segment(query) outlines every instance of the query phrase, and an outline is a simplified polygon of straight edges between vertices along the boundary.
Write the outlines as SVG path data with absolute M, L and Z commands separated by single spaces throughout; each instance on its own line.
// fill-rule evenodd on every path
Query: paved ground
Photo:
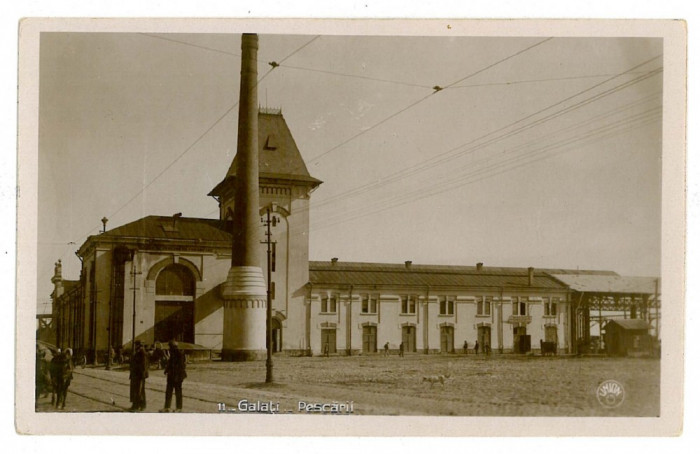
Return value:
M 292 358 L 274 357 L 275 384 L 265 385 L 265 362 L 237 363 L 201 362 L 188 365 L 188 377 L 184 384 L 184 412 L 216 413 L 224 403 L 227 409 L 240 413 L 238 403 L 244 399 L 254 404 L 268 402 L 274 411 L 299 413 L 299 402 L 352 404 L 353 414 L 408 415 L 518 416 L 658 416 L 660 369 L 658 359 L 615 358 L 533 357 L 514 356 L 408 355 L 402 358 L 377 356 Z M 128 369 L 110 370 L 89 367 L 76 369 L 64 411 L 75 412 L 125 411 L 129 406 Z M 597 400 L 596 391 L 601 382 L 613 379 L 624 387 L 625 399 L 617 408 L 607 408 Z M 157 412 L 164 404 L 165 378 L 161 371 L 153 369 L 147 382 L 148 411 Z M 37 411 L 53 411 L 49 396 L 38 400 Z M 444 383 L 431 383 L 423 377 L 446 376 Z

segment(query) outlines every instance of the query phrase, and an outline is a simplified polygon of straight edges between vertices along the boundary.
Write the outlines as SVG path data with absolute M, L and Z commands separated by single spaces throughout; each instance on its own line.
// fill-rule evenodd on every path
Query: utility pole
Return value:
M 655 289 L 654 298 L 656 313 L 656 320 L 655 318 L 656 326 L 655 333 L 656 337 L 657 345 L 659 340 L 659 322 L 660 314 L 659 291 L 659 281 L 658 277 L 655 281 Z
M 267 246 L 267 310 L 266 323 L 267 345 L 266 374 L 266 383 L 273 383 L 272 341 L 272 296 L 271 292 L 272 254 L 271 245 L 276 242 L 271 241 L 271 227 L 276 226 L 279 219 L 275 216 L 271 216 L 271 209 L 269 205 L 266 209 L 266 218 L 263 222 L 266 228 L 265 234 L 266 238 L 264 242 Z
M 498 323 L 497 328 L 498 344 L 499 354 L 503 354 L 504 349 L 503 340 L 503 305 L 504 289 L 501 285 L 500 289 L 500 293 L 498 309 Z
M 132 309 L 132 327 L 131 358 L 133 358 L 135 351 L 135 344 L 136 338 L 135 333 L 136 311 L 136 280 L 136 275 L 141 274 L 140 272 L 136 272 L 136 266 L 135 262 L 136 258 L 136 250 L 132 250 L 131 252 L 132 270 L 130 274 L 132 275 L 133 306 Z

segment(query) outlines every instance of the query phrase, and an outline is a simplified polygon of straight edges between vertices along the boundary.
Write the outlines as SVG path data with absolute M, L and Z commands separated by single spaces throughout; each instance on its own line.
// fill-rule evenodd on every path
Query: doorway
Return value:
M 479 326 L 477 333 L 477 339 L 481 348 L 484 353 L 490 352 L 491 344 L 491 326 Z
M 514 340 L 513 351 L 516 353 L 525 353 L 530 350 L 528 349 L 525 344 L 529 340 L 529 336 L 527 336 L 527 330 L 525 326 L 517 326 L 513 328 L 513 342 Z
M 416 352 L 416 326 L 402 326 L 402 341 L 404 348 L 404 352 Z
M 272 353 L 282 352 L 282 328 L 281 324 L 279 320 L 274 317 L 271 321 L 271 328 L 272 334 L 271 332 L 272 342 Z
M 441 334 L 441 353 L 454 353 L 454 327 L 450 326 L 442 326 L 440 330 Z
M 377 353 L 377 326 L 363 326 L 363 337 L 362 335 L 363 343 L 363 353 Z
M 155 307 L 154 342 L 167 342 L 171 340 L 176 340 L 180 342 L 194 343 L 194 313 L 192 301 L 157 301 Z
M 337 353 L 336 346 L 336 329 L 321 329 L 321 341 L 322 351 L 324 355 L 333 354 Z

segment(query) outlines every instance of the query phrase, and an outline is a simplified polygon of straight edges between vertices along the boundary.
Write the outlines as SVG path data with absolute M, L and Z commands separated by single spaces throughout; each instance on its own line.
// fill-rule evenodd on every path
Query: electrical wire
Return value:
M 164 174 L 177 162 L 191 150 L 238 105 L 238 101 L 235 103 L 220 116 L 198 137 L 181 153 L 147 184 L 142 187 L 137 193 L 124 203 L 115 211 L 108 216 L 111 217 L 117 214 L 142 194 L 149 187 Z M 295 50 L 280 61 L 285 61 L 310 44 L 320 37 L 318 35 Z M 188 43 L 147 34 L 142 35 L 166 40 L 195 47 L 204 48 L 203 46 L 199 46 Z M 274 68 L 270 68 L 257 82 L 256 87 L 271 73 Z M 99 226 L 94 226 L 79 237 L 78 240 L 87 236 Z M 64 252 L 60 255 L 59 260 L 64 258 L 69 251 L 64 248 Z M 231 55 L 237 55 L 226 52 L 221 53 L 227 53 Z M 214 50 L 216 49 L 206 48 L 208 50 Z
M 456 84 L 475 76 L 521 54 L 554 39 L 550 37 L 537 43 L 499 60 L 466 76 L 459 79 L 443 88 L 436 86 L 433 92 L 402 108 L 398 111 L 381 120 L 368 128 L 361 131 L 328 150 L 310 159 L 308 163 L 317 163 L 322 158 L 326 156 L 330 153 L 359 137 L 369 132 L 406 111 L 421 103 L 445 88 L 449 88 Z
M 241 57 L 241 55 L 239 54 L 214 48 L 209 47 L 195 44 L 170 38 L 167 38 L 159 35 L 146 33 L 140 33 L 140 35 L 152 38 L 171 42 L 180 44 L 191 47 L 209 51 L 215 52 L 232 56 Z
M 404 194 L 398 199 L 383 202 L 366 212 L 366 206 L 354 212 L 345 212 L 330 220 L 313 226 L 310 230 L 315 231 L 355 220 L 402 206 L 406 204 L 462 187 L 533 163 L 543 159 L 551 157 L 562 152 L 555 153 L 507 168 L 506 164 L 517 163 L 525 158 L 539 155 L 555 149 L 581 142 L 588 144 L 596 142 L 613 135 L 657 121 L 659 108 L 651 109 L 656 112 L 647 112 L 638 118 L 626 119 L 611 125 L 606 125 L 591 133 L 556 145 L 550 145 L 526 154 L 514 157 L 509 160 L 484 168 L 477 169 L 466 177 L 473 178 L 478 175 L 482 178 L 465 180 L 465 175 L 460 175 L 453 179 L 434 186 L 431 190 L 427 191 L 423 188 L 419 188 L 408 194 Z M 627 128 L 615 128 L 621 126 L 629 126 L 630 121 L 637 121 L 637 124 Z M 592 136 L 601 132 L 605 134 L 587 142 Z M 497 170 L 496 174 L 486 172 Z
M 564 101 L 559 101 L 505 126 L 476 138 L 469 142 L 461 144 L 420 163 L 393 173 L 376 182 L 369 183 L 341 194 L 332 196 L 318 203 L 312 204 L 315 208 L 332 202 L 348 195 L 360 194 L 366 190 L 378 188 L 429 169 L 456 158 L 479 150 L 486 146 L 497 142 L 570 112 L 602 98 L 613 94 L 636 83 L 640 82 L 654 75 L 659 74 L 660 69 L 644 73 L 640 76 L 592 97 L 583 100 L 573 105 L 558 111 L 542 119 L 529 123 L 514 131 L 497 136 L 484 143 L 479 143 L 456 154 L 455 153 L 464 147 L 475 143 L 498 132 L 520 123 L 525 119 L 532 118 L 535 114 L 540 113 L 562 104 Z M 597 83 L 595 86 L 578 92 L 576 95 L 567 97 L 566 101 L 572 99 L 576 96 L 588 92 L 593 88 L 601 85 Z M 627 71 L 616 76 L 628 73 Z
M 525 153 L 479 168 L 474 169 L 474 164 L 469 164 L 459 170 L 468 170 L 467 174 L 457 174 L 450 178 L 443 178 L 437 183 L 430 181 L 425 182 L 424 186 L 428 188 L 427 190 L 419 185 L 411 193 L 404 193 L 397 197 L 375 204 L 375 208 L 382 205 L 389 208 L 393 208 L 394 204 L 401 201 L 405 201 L 409 202 L 424 195 L 429 196 L 438 193 L 445 192 L 440 190 L 443 186 L 447 190 L 454 188 L 454 184 L 458 184 L 464 181 L 465 176 L 469 176 L 478 175 L 487 171 L 499 168 L 505 164 L 518 161 L 533 154 L 540 154 L 544 152 L 574 143 L 581 140 L 586 139 L 593 135 L 606 132 L 621 125 L 624 126 L 629 123 L 655 115 L 660 111 L 661 107 L 656 107 L 640 114 L 620 120 L 616 122 L 607 124 L 594 131 L 586 133 L 578 137 L 568 138 L 545 146 L 536 150 Z M 488 158 L 482 161 L 488 163 L 491 159 Z M 355 211 L 362 211 L 365 207 L 361 209 Z M 519 146 L 513 149 L 520 148 Z

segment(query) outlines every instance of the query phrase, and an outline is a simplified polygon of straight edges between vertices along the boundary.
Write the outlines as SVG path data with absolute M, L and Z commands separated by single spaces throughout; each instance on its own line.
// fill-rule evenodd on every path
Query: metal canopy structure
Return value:
M 659 293 L 660 279 L 653 277 L 635 277 L 612 275 L 573 274 L 551 274 L 554 278 L 567 285 L 571 291 L 572 313 L 572 344 L 578 354 L 591 349 L 591 326 L 597 324 L 602 338 L 605 320 L 622 317 L 623 319 L 640 320 L 650 324 L 655 323 L 655 337 L 658 337 L 660 313 L 660 297 Z M 599 351 L 601 347 L 600 342 L 595 350 Z M 597 311 L 597 315 L 591 315 L 591 311 Z

